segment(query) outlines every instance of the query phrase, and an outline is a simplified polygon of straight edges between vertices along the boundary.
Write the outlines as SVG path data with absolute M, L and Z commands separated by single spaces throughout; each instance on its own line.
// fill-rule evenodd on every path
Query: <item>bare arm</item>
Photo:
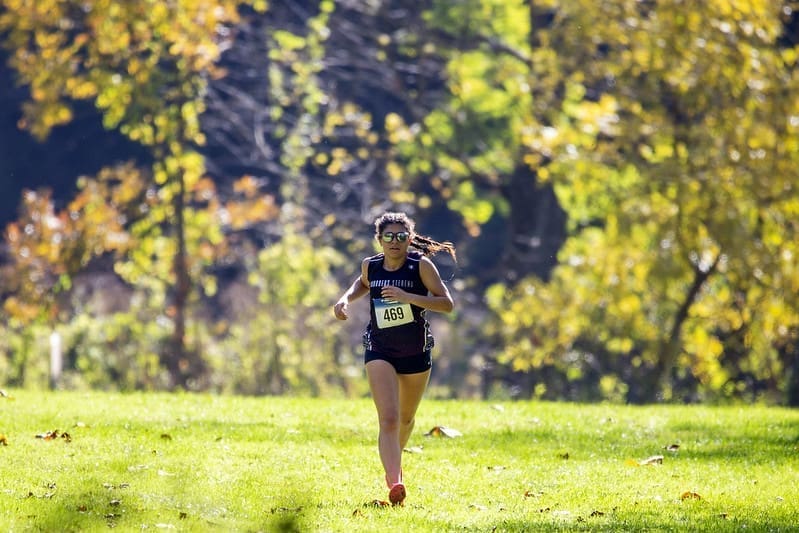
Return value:
M 333 310 L 336 317 L 340 320 L 346 320 L 348 317 L 348 304 L 363 296 L 369 292 L 367 273 L 367 261 L 363 261 L 361 267 L 361 274 L 354 280 L 350 286 L 339 299 L 334 306 Z
M 420 263 L 420 275 L 423 283 L 428 290 L 429 295 L 419 295 L 407 292 L 397 287 L 391 286 L 382 287 L 382 297 L 405 303 L 409 303 L 433 311 L 448 313 L 452 311 L 454 307 L 454 303 L 452 298 L 448 289 L 441 279 L 439 272 L 433 262 L 428 257 L 423 257 Z

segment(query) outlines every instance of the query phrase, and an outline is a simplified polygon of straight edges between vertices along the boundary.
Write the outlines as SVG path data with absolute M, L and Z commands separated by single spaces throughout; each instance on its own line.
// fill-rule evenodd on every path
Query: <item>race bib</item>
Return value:
M 407 303 L 402 303 L 388 299 L 376 298 L 373 300 L 378 329 L 383 329 L 397 326 L 409 323 L 414 321 L 411 305 Z

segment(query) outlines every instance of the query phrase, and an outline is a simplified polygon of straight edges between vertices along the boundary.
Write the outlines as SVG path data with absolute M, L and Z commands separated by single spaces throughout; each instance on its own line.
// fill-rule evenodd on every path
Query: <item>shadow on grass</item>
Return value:
M 145 500 L 151 499 L 152 495 L 145 495 L 126 490 L 124 494 L 95 490 L 71 491 L 57 490 L 54 494 L 45 496 L 38 494 L 26 497 L 30 506 L 26 510 L 25 516 L 18 516 L 16 525 L 21 530 L 48 531 L 97 531 L 109 529 L 131 530 L 152 529 L 211 531 L 230 531 L 226 518 L 213 519 L 167 506 L 149 508 Z M 265 511 L 261 517 L 248 517 L 255 522 L 255 530 L 284 533 L 296 533 L 313 530 L 313 512 L 315 508 L 310 502 L 301 501 L 296 497 L 290 495 L 280 498 L 281 504 Z M 97 481 L 88 483 L 96 486 Z
M 301 510 L 297 512 L 282 516 L 278 516 L 265 524 L 265 530 L 280 533 L 299 533 L 305 530 L 302 526 L 304 522 Z
M 311 502 L 294 494 L 295 495 L 287 495 L 281 498 L 281 504 L 274 507 L 269 510 L 270 515 L 265 518 L 262 528 L 265 531 L 280 533 L 298 533 L 312 530 L 313 523 L 312 522 Z

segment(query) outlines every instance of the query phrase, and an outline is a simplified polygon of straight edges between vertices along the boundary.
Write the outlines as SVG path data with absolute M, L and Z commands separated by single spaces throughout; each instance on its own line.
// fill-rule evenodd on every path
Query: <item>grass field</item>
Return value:
M 201 395 L 76 393 L 47 393 L 10 390 L 0 400 L 0 528 L 4 531 L 101 531 L 106 530 L 263 531 L 799 531 L 799 411 L 767 407 L 625 406 L 515 402 L 491 403 L 424 400 L 418 414 L 416 431 L 403 458 L 408 497 L 402 508 L 374 504 L 387 498 L 375 445 L 376 423 L 372 401 L 225 397 Z M 458 430 L 462 437 L 423 436 L 436 425 Z

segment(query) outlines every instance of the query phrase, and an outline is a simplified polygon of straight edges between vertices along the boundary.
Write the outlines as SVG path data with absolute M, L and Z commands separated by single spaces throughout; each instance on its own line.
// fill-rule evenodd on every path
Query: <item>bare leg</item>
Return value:
M 414 428 L 415 422 L 415 415 L 427 386 L 431 371 L 428 370 L 424 372 L 412 374 L 398 374 L 399 384 L 400 414 L 400 427 L 399 434 L 400 450 L 404 449 Z
M 399 444 L 399 383 L 397 374 L 392 365 L 382 360 L 374 360 L 366 363 L 366 370 L 373 400 L 377 411 L 379 427 L 378 442 L 378 450 L 386 475 L 386 482 L 390 485 L 389 480 L 398 480 L 401 469 L 401 448 Z
M 398 374 L 390 364 L 382 360 L 375 360 L 365 364 L 373 399 L 377 410 L 379 425 L 378 447 L 380 456 L 386 475 L 388 487 L 401 480 L 401 451 L 407 443 L 415 423 L 415 414 L 429 379 L 430 371 L 414 374 Z

